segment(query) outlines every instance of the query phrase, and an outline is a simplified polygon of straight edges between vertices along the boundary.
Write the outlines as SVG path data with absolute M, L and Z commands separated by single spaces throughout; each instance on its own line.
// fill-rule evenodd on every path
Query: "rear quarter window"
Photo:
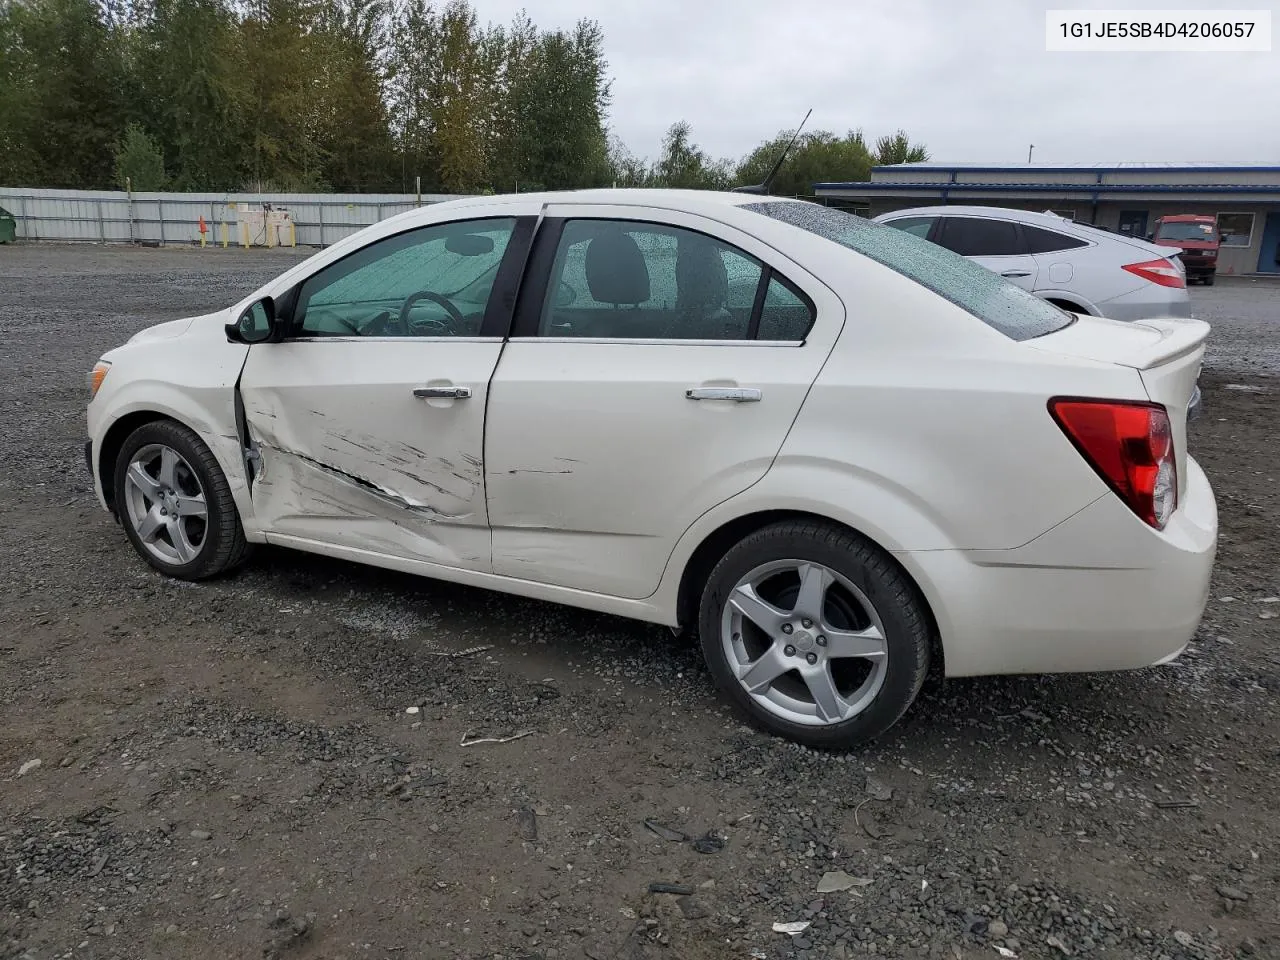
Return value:
M 1021 230 L 1030 254 L 1042 254 L 1080 248 L 1088 245 L 1087 241 L 1072 237 L 1050 230 L 1044 229 L 1026 224 L 1021 224 Z
M 953 303 L 1013 340 L 1022 341 L 1049 334 L 1075 322 L 1071 315 L 1012 284 L 994 272 L 940 246 L 907 233 L 839 210 L 804 201 L 768 201 L 746 204 L 742 208 L 807 231 L 871 259 L 916 282 Z

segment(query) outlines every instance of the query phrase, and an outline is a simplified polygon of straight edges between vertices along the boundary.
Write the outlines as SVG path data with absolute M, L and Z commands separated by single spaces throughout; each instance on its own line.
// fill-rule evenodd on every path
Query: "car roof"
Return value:
M 1050 213 L 993 206 L 968 205 L 936 205 L 896 210 L 882 214 L 875 219 L 897 218 L 903 216 L 934 216 L 943 215 L 992 217 L 1035 225 L 1054 226 L 1060 227 L 1074 222 L 1069 219 Z
M 653 206 L 693 210 L 739 206 L 765 200 L 797 202 L 788 198 L 762 196 L 758 194 L 686 189 L 619 188 L 594 188 L 590 189 L 501 194 L 467 197 L 431 204 L 433 208 L 512 203 L 579 203 Z

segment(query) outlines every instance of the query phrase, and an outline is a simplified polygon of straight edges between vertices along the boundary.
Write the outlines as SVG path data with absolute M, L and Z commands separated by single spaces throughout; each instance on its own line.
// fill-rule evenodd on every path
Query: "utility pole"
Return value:
M 1032 157 L 1032 152 L 1034 149 L 1034 144 L 1029 145 L 1028 156 L 1027 161 L 1030 165 Z

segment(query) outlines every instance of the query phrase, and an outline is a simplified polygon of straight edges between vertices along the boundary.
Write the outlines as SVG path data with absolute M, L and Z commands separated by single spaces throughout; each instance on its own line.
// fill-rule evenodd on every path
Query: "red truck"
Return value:
M 1206 285 L 1214 284 L 1220 241 L 1215 217 L 1207 215 L 1173 215 L 1158 218 L 1148 239 L 1157 244 L 1181 248 L 1187 283 L 1199 280 Z

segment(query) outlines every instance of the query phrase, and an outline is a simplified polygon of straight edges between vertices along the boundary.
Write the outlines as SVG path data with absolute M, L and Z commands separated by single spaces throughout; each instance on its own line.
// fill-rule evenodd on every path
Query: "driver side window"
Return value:
M 294 315 L 298 337 L 478 337 L 492 287 L 516 222 L 514 218 L 492 218 L 428 226 L 379 240 L 322 269 L 302 283 Z

